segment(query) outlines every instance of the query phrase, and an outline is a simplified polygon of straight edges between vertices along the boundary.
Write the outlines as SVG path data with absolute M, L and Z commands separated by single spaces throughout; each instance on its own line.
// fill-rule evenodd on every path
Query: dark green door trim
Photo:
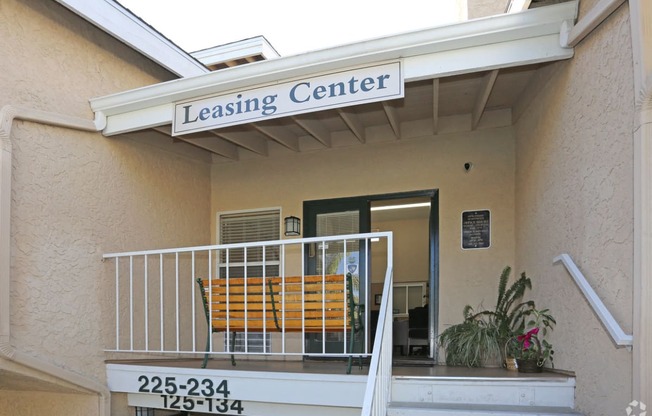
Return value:
M 431 204 L 429 219 L 429 331 L 430 345 L 429 358 L 437 360 L 437 344 L 439 316 L 439 268 L 440 260 L 439 237 L 439 189 L 430 189 L 383 194 L 321 200 L 304 201 L 303 207 L 304 229 L 303 228 L 304 237 L 314 237 L 316 233 L 314 226 L 314 221 L 309 221 L 310 216 L 315 216 L 319 213 L 344 211 L 356 206 L 355 210 L 366 205 L 366 210 L 361 210 L 360 227 L 362 233 L 369 232 L 371 227 L 370 204 L 374 201 L 420 197 L 429 197 Z

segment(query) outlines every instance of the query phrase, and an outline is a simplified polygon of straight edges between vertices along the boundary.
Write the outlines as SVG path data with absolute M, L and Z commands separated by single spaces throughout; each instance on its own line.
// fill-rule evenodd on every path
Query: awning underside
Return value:
M 572 57 L 574 50 L 560 47 L 559 39 L 562 22 L 576 19 L 577 3 L 573 1 L 514 14 L 498 16 L 288 57 L 253 63 L 91 100 L 92 109 L 107 119 L 103 134 L 108 136 L 147 130 L 169 140 L 175 102 L 235 91 L 352 67 L 400 59 L 405 76 L 405 98 L 308 113 L 179 136 L 173 140 L 192 144 L 214 154 L 215 161 L 233 161 L 292 152 L 301 152 L 456 132 L 511 125 L 530 104 L 534 84 L 539 84 L 550 74 L 551 63 Z

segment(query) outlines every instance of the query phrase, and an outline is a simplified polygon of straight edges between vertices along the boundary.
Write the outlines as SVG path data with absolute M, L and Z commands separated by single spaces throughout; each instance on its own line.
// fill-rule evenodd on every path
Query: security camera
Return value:
M 474 165 L 470 162 L 466 162 L 465 164 L 464 162 L 464 168 L 465 172 L 469 172 L 473 166 Z

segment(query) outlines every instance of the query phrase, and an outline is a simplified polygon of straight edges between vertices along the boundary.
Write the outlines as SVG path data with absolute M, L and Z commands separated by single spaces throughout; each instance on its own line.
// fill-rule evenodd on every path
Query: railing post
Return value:
M 149 332 L 148 309 L 148 299 L 149 301 L 148 292 L 148 256 L 146 253 L 144 256 L 144 316 L 145 326 L 144 324 L 145 346 L 145 350 L 149 352 L 149 346 L 148 342 L 149 338 Z
M 133 344 L 134 340 L 133 333 L 133 278 L 133 256 L 129 256 L 129 299 L 130 333 L 130 350 L 134 351 Z

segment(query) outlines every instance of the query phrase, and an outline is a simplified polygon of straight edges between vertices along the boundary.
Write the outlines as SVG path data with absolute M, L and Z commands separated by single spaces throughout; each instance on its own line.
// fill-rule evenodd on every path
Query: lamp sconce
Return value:
M 285 230 L 284 232 L 285 236 L 300 236 L 300 219 L 294 216 L 284 217 L 284 222 Z

